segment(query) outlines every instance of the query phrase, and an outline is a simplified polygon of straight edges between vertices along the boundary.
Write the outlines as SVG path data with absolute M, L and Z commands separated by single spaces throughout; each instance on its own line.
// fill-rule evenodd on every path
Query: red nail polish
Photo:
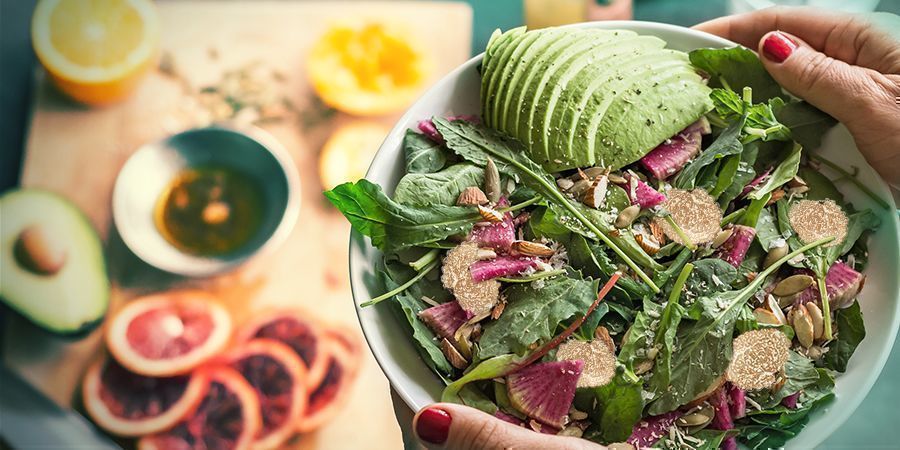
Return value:
M 797 47 L 797 43 L 781 32 L 776 31 L 770 34 L 765 40 L 763 44 L 763 52 L 767 58 L 777 63 L 781 63 L 788 58 Z
M 416 425 L 416 432 L 419 438 L 427 442 L 434 444 L 443 444 L 447 439 L 452 419 L 448 413 L 440 409 L 434 408 L 428 408 L 419 415 Z

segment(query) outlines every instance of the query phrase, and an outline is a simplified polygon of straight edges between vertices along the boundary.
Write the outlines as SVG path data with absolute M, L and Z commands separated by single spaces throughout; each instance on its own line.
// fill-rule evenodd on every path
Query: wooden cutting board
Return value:
M 470 54 L 472 15 L 466 4 L 417 2 L 158 1 L 162 27 L 161 48 L 170 69 L 153 71 L 133 96 L 123 103 L 103 108 L 86 108 L 64 99 L 40 74 L 21 178 L 23 186 L 44 188 L 61 193 L 83 209 L 106 242 L 110 275 L 113 281 L 112 310 L 138 295 L 175 288 L 197 287 L 217 292 L 234 311 L 237 323 L 250 311 L 272 305 L 300 305 L 326 321 L 344 324 L 361 334 L 353 307 L 347 272 L 348 224 L 324 199 L 316 169 L 320 148 L 335 127 L 361 119 L 338 114 L 329 116 L 316 101 L 307 83 L 304 68 L 306 52 L 331 22 L 355 18 L 383 19 L 407 25 L 433 57 L 434 73 L 429 85 L 467 59 Z M 114 179 L 127 158 L 141 145 L 196 125 L 204 120 L 185 113 L 195 90 L 219 80 L 226 71 L 250 65 L 278 72 L 280 91 L 299 111 L 288 119 L 260 125 L 288 148 L 302 177 L 301 213 L 291 236 L 278 250 L 253 260 L 234 272 L 209 280 L 187 280 L 165 274 L 142 263 L 127 250 L 111 223 L 110 201 Z M 71 405 L 85 365 L 102 352 L 99 330 L 78 341 L 50 337 L 18 319 L 10 317 L 4 341 L 6 362 L 61 405 Z M 388 384 L 368 350 L 351 399 L 335 422 L 300 440 L 297 448 L 400 448 L 400 433 L 392 410 Z M 400 114 L 370 119 L 389 127 Z

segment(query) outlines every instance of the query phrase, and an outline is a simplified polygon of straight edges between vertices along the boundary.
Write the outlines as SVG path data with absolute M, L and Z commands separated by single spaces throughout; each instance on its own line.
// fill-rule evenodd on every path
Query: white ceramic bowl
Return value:
M 866 274 L 868 278 L 860 299 L 868 335 L 852 357 L 847 372 L 838 377 L 835 390 L 837 399 L 813 415 L 809 425 L 789 443 L 789 448 L 813 448 L 822 442 L 849 417 L 869 392 L 888 358 L 900 321 L 900 286 L 897 281 L 900 264 L 900 225 L 889 189 L 857 151 L 851 137 L 844 127 L 838 126 L 827 134 L 820 153 L 845 167 L 859 166 L 859 178 L 891 206 L 892 210 L 883 210 L 851 185 L 844 183 L 838 187 L 857 208 L 869 208 L 881 212 L 882 225 L 869 241 L 870 258 Z M 417 410 L 439 399 L 443 384 L 421 360 L 405 324 L 396 317 L 386 304 L 360 310 L 358 304 L 382 293 L 371 282 L 380 253 L 356 232 L 351 235 L 350 266 L 352 290 L 361 324 L 371 350 L 394 388 L 412 410 Z M 417 101 L 393 128 L 377 154 L 366 178 L 380 185 L 390 194 L 404 173 L 402 141 L 406 129 L 415 127 L 418 120 L 439 116 L 480 113 L 480 82 L 476 67 L 483 58 L 479 54 L 446 76 Z M 583 27 L 626 29 L 664 39 L 670 48 L 685 51 L 706 47 L 732 47 L 735 43 L 709 34 L 673 25 L 631 21 L 612 21 L 575 25 Z

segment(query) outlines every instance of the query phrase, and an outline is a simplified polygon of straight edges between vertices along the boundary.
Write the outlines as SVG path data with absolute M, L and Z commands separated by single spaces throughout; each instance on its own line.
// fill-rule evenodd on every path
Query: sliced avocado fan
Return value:
M 0 197 L 0 286 L 0 296 L 3 302 L 39 327 L 56 334 L 79 336 L 89 331 L 101 323 L 109 303 L 109 284 L 101 241 L 86 217 L 69 201 L 54 193 L 38 190 L 26 189 L 11 191 Z
M 581 167 L 600 165 L 617 169 L 634 162 L 712 109 L 708 88 L 688 59 L 685 53 L 665 48 L 665 42 L 655 37 L 638 35 L 632 31 L 565 28 L 550 28 L 527 31 L 520 27 L 492 37 L 486 50 L 482 74 L 482 111 L 485 124 L 520 140 L 532 159 L 552 172 Z

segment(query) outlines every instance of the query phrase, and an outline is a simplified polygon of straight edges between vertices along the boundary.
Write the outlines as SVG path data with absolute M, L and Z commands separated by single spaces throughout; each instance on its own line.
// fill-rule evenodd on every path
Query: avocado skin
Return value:
M 0 227 L 0 270 L 3 276 L 0 285 L 0 299 L 8 308 L 50 334 L 75 339 L 86 336 L 103 321 L 109 307 L 110 289 L 102 243 L 87 217 L 72 203 L 56 193 L 38 189 L 20 189 L 6 192 L 0 198 L 2 227 Z M 22 230 L 37 223 L 66 245 L 66 262 L 58 273 L 47 276 L 34 274 L 22 268 L 14 257 L 13 245 Z
M 631 31 L 567 28 L 531 31 L 510 30 L 516 34 L 506 39 L 501 35 L 492 40 L 488 52 L 494 52 L 488 63 L 495 68 L 482 83 L 482 104 L 485 124 L 511 135 L 523 143 L 531 158 L 552 172 L 600 164 L 617 169 L 636 161 L 679 130 L 679 125 L 691 123 L 710 110 L 709 91 L 683 52 L 665 49 L 665 42 L 655 37 L 637 35 Z M 560 47 L 560 41 L 578 49 L 575 54 Z M 635 100 L 633 93 L 643 94 L 637 108 L 630 104 Z M 605 41 L 596 35 L 600 31 L 613 34 Z M 594 39 L 596 45 L 583 45 L 587 39 Z
M 36 321 L 11 306 L 4 300 L 0 304 L 0 318 L 2 318 L 4 312 L 21 319 L 29 323 L 39 330 L 49 335 L 69 340 L 79 340 L 85 338 L 102 325 L 105 319 L 106 310 L 103 315 L 92 321 L 83 323 L 80 327 L 71 329 L 59 330 L 49 328 L 43 324 Z

